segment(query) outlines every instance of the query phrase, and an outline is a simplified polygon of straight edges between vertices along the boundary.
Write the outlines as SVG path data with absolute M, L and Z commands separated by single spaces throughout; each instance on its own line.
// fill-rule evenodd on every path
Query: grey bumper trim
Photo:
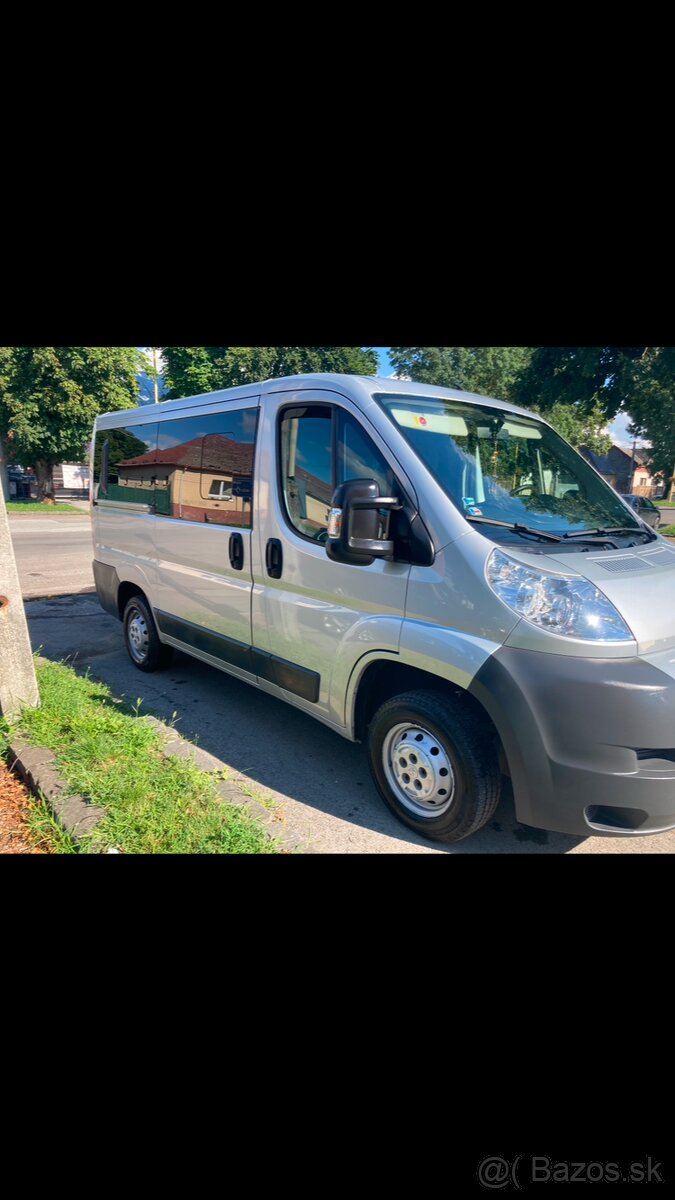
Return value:
M 517 818 L 525 824 L 577 835 L 608 834 L 627 837 L 675 828 L 675 763 L 657 752 L 671 752 L 675 746 L 675 681 L 643 659 L 577 658 L 502 647 L 480 668 L 469 689 L 490 715 L 502 740 L 512 779 Z M 644 762 L 644 746 L 654 749 L 653 762 Z

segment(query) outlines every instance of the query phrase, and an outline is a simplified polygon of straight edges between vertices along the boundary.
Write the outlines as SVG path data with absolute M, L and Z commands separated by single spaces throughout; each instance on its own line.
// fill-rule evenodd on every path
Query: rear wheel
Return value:
M 501 779 L 496 749 L 489 734 L 459 700 L 429 692 L 420 691 L 403 694 L 385 703 L 376 713 L 369 728 L 368 745 L 371 771 L 378 790 L 387 805 L 398 818 L 417 832 L 431 839 L 447 842 L 460 841 L 481 828 L 492 818 L 499 802 Z
M 152 672 L 170 663 L 173 651 L 172 647 L 165 645 L 160 641 L 150 608 L 143 595 L 136 595 L 129 600 L 126 606 L 123 619 L 125 643 L 129 656 L 136 667 L 145 672 Z

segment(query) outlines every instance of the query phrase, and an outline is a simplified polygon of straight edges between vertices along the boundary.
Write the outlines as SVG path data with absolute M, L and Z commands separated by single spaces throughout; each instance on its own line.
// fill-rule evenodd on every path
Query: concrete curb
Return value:
M 24 601 L 32 601 L 57 599 L 63 596 L 78 596 L 83 595 L 96 594 L 96 588 L 92 585 L 81 589 L 77 591 L 70 590 L 66 592 L 61 591 L 53 592 L 39 592 L 23 591 L 22 596 Z
M 45 799 L 58 823 L 79 843 L 83 834 L 89 833 L 106 814 L 106 809 L 88 803 L 83 797 L 71 793 L 56 768 L 54 754 L 46 748 L 34 745 L 18 735 L 12 738 L 9 745 L 9 768 L 17 773 L 34 796 Z

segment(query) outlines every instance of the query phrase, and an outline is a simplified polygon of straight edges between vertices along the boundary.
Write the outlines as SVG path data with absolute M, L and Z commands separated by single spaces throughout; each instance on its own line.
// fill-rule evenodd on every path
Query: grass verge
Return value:
M 10 501 L 5 502 L 8 514 L 17 513 L 27 513 L 40 516 L 60 514 L 64 512 L 74 514 L 87 515 L 85 511 L 65 502 L 60 502 L 55 505 L 47 505 L 33 501 Z
M 663 526 L 659 529 L 659 533 L 667 537 L 675 537 L 675 524 L 671 524 L 673 525 Z
M 82 842 L 80 848 L 93 853 L 115 846 L 125 853 L 242 854 L 277 853 L 261 826 L 235 806 L 223 802 L 216 792 L 216 780 L 187 761 L 163 758 L 159 735 L 133 711 L 126 710 L 105 685 L 78 676 L 67 665 L 50 663 L 36 665 L 42 705 L 39 709 L 27 709 L 12 730 L 24 732 L 31 740 L 54 751 L 58 770 L 72 791 L 107 809 L 107 815 Z M 51 840 L 49 811 L 36 805 L 34 830 L 60 853 L 76 850 L 72 843 L 59 832 L 58 845 Z

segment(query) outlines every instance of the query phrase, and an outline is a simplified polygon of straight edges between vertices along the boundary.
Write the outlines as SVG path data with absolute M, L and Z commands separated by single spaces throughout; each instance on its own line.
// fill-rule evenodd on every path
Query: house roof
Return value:
M 216 474 L 245 475 L 252 475 L 254 445 L 238 443 L 220 434 L 213 434 L 160 450 L 154 450 L 119 463 L 118 468 L 161 466 L 183 467 L 199 471 L 212 471 Z
M 615 475 L 630 469 L 631 463 L 635 462 L 636 467 L 649 466 L 649 449 L 636 448 L 634 458 L 632 448 L 627 448 L 615 442 L 606 455 L 599 455 L 585 447 L 582 448 L 582 453 L 602 475 Z

